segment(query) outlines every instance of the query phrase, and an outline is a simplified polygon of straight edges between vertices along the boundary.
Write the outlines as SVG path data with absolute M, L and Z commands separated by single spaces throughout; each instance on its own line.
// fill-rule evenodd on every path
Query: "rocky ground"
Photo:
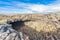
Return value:
M 13 29 L 11 25 L 6 24 L 2 24 L 1 26 L 0 24 L 0 40 L 29 40 L 28 36 L 21 32 L 17 32 L 19 31 Z
M 60 13 L 59 14 L 56 13 L 56 14 L 25 14 L 24 16 L 23 14 L 19 14 L 19 15 L 4 16 L 0 18 L 1 20 L 0 22 L 1 24 L 9 24 L 9 25 L 12 25 L 12 27 L 15 30 L 19 32 L 21 32 L 27 35 L 27 36 L 29 36 L 29 38 L 30 40 L 60 40 Z M 4 18 L 2 19 L 2 18 Z M 28 37 L 27 38 L 28 38 Z

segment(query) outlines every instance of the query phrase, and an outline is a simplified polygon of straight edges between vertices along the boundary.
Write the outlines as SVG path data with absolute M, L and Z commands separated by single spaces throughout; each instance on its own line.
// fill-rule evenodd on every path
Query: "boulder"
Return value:
M 21 32 L 19 32 L 13 29 L 11 25 L 0 25 L 0 40 L 24 40 L 24 36 L 22 35 L 25 35 Z M 25 36 L 25 38 L 26 38 L 26 37 Z

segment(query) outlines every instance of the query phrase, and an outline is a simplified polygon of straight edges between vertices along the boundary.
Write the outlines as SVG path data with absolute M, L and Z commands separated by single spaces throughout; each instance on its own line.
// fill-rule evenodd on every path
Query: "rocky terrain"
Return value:
M 19 32 L 13 29 L 11 25 L 6 24 L 2 24 L 1 26 L 0 24 L 0 40 L 29 40 L 28 37 L 28 36 L 21 32 Z
M 20 37 L 17 31 L 13 30 L 11 26 L 7 25 L 0 25 L 0 40 L 20 40 Z
M 14 15 L 6 16 L 8 15 L 2 16 L 1 16 L 0 20 L 0 24 L 7 24 L 12 25 L 12 28 L 17 31 L 20 32 L 21 32 L 27 35 L 28 37 L 29 35 L 29 39 L 32 40 L 60 40 L 60 13 L 55 13 L 57 14 L 22 14 Z M 18 39 L 17 38 L 17 40 L 18 40 Z

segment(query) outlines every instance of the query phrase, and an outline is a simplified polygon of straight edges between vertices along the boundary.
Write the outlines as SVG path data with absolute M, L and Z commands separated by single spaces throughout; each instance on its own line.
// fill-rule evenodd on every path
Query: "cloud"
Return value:
M 32 13 L 36 13 L 45 12 L 49 12 L 60 11 L 60 4 L 59 2 L 58 4 L 59 0 L 56 0 L 55 3 L 47 5 L 39 4 L 30 4 L 18 2 L 12 2 L 17 5 L 16 6 L 24 8 L 26 10 L 28 10 L 32 12 Z M 56 5 L 56 3 L 57 3 L 57 4 Z M 27 14 L 27 11 L 26 12 Z
M 9 13 L 7 14 L 12 13 L 10 14 L 15 13 L 34 13 L 47 12 L 51 12 L 60 11 L 60 2 L 59 4 L 60 0 L 57 0 L 52 4 L 45 5 L 41 4 L 29 4 L 21 2 L 14 1 L 10 2 L 4 2 L 0 1 L 0 5 L 2 3 L 6 5 L 8 6 L 5 6 L 0 7 L 0 13 L 6 13 L 4 14 Z M 7 5 L 7 4 L 8 4 L 9 5 Z

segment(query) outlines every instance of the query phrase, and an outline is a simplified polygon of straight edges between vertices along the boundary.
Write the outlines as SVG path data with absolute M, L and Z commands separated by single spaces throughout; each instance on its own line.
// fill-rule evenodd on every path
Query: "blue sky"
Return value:
M 47 12 L 60 11 L 60 0 L 0 0 L 0 14 L 3 14 L 1 13 L 5 14 L 9 14 L 12 13 L 10 14 L 14 13 L 12 14 L 17 13 L 34 13 Z

